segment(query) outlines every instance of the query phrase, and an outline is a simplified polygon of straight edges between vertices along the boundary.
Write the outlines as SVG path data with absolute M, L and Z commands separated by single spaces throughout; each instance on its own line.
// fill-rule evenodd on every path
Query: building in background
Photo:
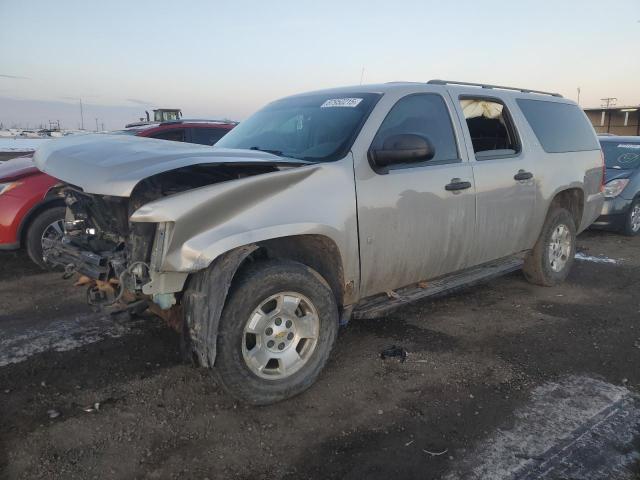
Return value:
M 597 133 L 609 133 L 617 135 L 640 135 L 640 106 L 634 106 L 620 107 L 617 106 L 613 107 L 587 108 L 584 110 Z

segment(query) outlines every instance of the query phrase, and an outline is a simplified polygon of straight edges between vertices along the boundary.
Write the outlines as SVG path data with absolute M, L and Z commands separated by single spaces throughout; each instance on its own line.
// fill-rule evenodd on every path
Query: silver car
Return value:
M 554 93 L 456 82 L 434 81 L 339 88 L 293 96 L 273 102 L 236 127 L 213 148 L 125 136 L 91 135 L 50 142 L 34 155 L 40 169 L 66 182 L 59 190 L 68 208 L 63 242 L 52 242 L 43 250 L 47 260 L 83 276 L 92 303 L 133 311 L 147 305 L 182 333 L 188 349 L 202 366 L 214 367 L 224 387 L 234 396 L 252 404 L 268 404 L 296 395 L 311 386 L 329 358 L 339 327 L 350 319 L 380 317 L 411 301 L 443 293 L 522 267 L 527 280 L 539 285 L 555 285 L 566 277 L 574 259 L 576 234 L 589 226 L 602 210 L 603 163 L 596 134 L 578 105 Z

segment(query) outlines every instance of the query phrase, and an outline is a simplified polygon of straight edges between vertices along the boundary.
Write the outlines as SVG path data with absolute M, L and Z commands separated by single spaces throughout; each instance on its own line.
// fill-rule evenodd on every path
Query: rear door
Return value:
M 467 266 L 475 228 L 475 191 L 471 167 L 466 159 L 466 153 L 458 142 L 457 124 L 452 121 L 450 101 L 438 93 L 416 93 L 399 98 L 390 109 L 374 136 L 372 145 L 382 145 L 388 136 L 406 133 L 418 134 L 427 137 L 435 147 L 435 157 L 430 161 L 395 166 L 382 171 L 369 164 L 366 151 L 370 145 L 355 153 L 356 181 L 358 209 L 359 240 L 361 259 L 361 296 L 367 296 L 458 270 Z
M 503 257 L 530 248 L 536 197 L 536 165 L 532 153 L 524 147 L 513 114 L 518 110 L 507 99 L 473 94 L 452 96 L 462 122 L 476 187 L 477 216 L 472 261 L 475 265 Z

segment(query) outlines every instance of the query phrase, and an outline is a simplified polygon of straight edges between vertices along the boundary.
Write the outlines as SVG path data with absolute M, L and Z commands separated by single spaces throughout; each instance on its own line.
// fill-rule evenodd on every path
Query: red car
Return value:
M 24 247 L 32 260 L 42 267 L 47 268 L 42 256 L 42 241 L 45 237 L 54 239 L 63 237 L 65 206 L 61 199 L 50 194 L 51 188 L 59 181 L 37 169 L 30 157 L 19 157 L 0 163 L 0 250 L 12 250 Z M 237 124 L 235 122 L 198 120 L 177 120 L 160 123 L 145 123 L 111 133 L 123 134 L 208 145 L 213 145 Z

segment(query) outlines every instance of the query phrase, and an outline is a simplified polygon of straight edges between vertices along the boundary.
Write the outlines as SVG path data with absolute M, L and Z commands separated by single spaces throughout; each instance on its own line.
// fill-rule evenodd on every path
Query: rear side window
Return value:
M 460 102 L 464 117 L 466 121 L 475 154 L 477 160 L 486 160 L 517 155 L 521 150 L 516 131 L 507 108 L 500 100 L 496 99 L 480 97 L 461 97 Z
M 449 112 L 444 101 L 439 94 L 412 94 L 402 98 L 393 106 L 381 125 L 372 143 L 373 147 L 381 148 L 388 137 L 399 134 L 416 134 L 426 137 L 433 144 L 435 151 L 435 157 L 426 164 L 458 162 L 459 158 L 454 132 Z M 417 166 L 421 164 L 411 164 Z
M 206 145 L 213 145 L 225 135 L 229 130 L 221 128 L 192 128 L 192 143 Z
M 577 105 L 536 100 L 518 99 L 517 102 L 525 117 L 531 126 L 539 142 L 547 153 L 558 153 L 580 151 L 596 150 L 600 148 L 592 127 L 588 121 L 585 115 Z

